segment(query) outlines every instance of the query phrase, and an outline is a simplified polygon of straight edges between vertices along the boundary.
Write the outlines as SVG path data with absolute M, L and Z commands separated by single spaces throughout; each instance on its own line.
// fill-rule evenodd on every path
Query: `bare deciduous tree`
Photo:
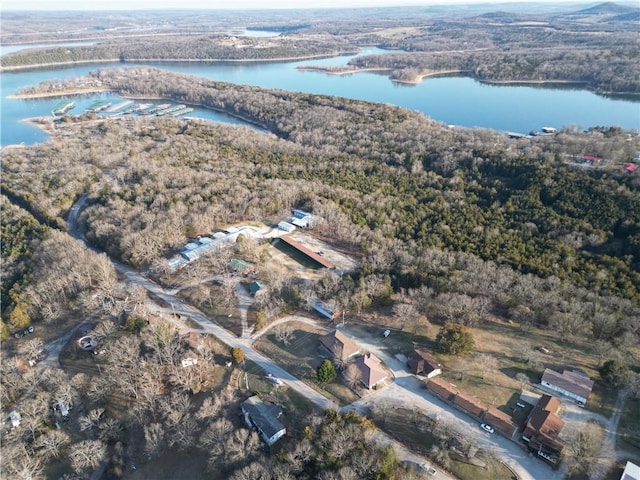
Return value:
M 85 473 L 98 467 L 102 461 L 106 459 L 107 450 L 105 444 L 98 440 L 87 440 L 71 445 L 69 453 L 69 457 L 73 470 L 79 474 Z
M 294 331 L 292 326 L 287 324 L 280 324 L 274 329 L 276 338 L 277 340 L 282 342 L 285 345 L 289 345 L 289 343 L 295 339 Z
M 161 423 L 152 423 L 144 426 L 145 448 L 145 454 L 152 458 L 159 456 L 166 444 L 165 437 L 165 430 Z
M 54 458 L 59 458 L 62 452 L 61 452 L 70 441 L 68 434 L 61 430 L 53 429 L 38 437 L 35 445 L 40 455 L 46 460 Z

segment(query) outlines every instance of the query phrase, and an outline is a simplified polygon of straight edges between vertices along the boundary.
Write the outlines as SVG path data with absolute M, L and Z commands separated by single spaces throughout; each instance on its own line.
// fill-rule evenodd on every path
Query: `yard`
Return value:
M 431 448 L 438 445 L 438 440 L 431 432 L 434 425 L 433 421 L 421 412 L 400 408 L 386 408 L 382 410 L 373 410 L 372 419 L 376 426 L 420 455 L 429 457 Z M 485 467 L 476 466 L 462 456 L 454 453 L 449 453 L 449 471 L 462 480 L 511 480 L 513 476 L 510 470 L 486 452 L 479 451 L 476 458 L 481 461 L 475 463 L 486 463 Z M 442 469 L 442 464 L 438 468 Z
M 306 323 L 293 321 L 285 324 L 293 329 L 293 337 L 286 345 L 276 338 L 276 331 L 278 327 L 275 327 L 256 341 L 252 346 L 265 354 L 270 358 L 276 359 L 280 366 L 315 389 L 340 405 L 344 405 L 354 401 L 358 398 L 351 390 L 337 380 L 330 384 L 322 386 L 318 383 L 316 376 L 316 369 L 324 358 L 328 358 L 329 354 L 321 349 L 319 339 L 328 331 Z
M 237 301 L 234 294 L 233 300 L 234 302 L 234 307 L 227 307 L 223 306 L 225 302 L 222 299 L 223 295 L 220 285 L 208 283 L 204 283 L 194 287 L 185 288 L 179 292 L 179 296 L 191 304 L 197 306 L 211 320 L 238 336 L 242 335 L 242 329 L 239 311 L 237 307 Z

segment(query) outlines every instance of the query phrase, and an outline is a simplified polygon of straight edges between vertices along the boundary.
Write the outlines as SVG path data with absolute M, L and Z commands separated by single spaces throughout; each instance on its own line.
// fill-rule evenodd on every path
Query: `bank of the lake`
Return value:
M 403 84 L 389 80 L 387 72 L 361 71 L 356 75 L 331 75 L 299 68 L 309 67 L 334 68 L 341 65 L 348 69 L 348 62 L 353 56 L 335 58 L 314 59 L 312 65 L 306 60 L 294 62 L 259 62 L 180 63 L 168 62 L 147 64 L 166 70 L 224 82 L 316 94 L 328 95 L 396 105 L 421 112 L 433 119 L 450 125 L 490 128 L 498 130 L 527 133 L 532 130 L 540 130 L 542 126 L 587 128 L 594 126 L 619 126 L 626 129 L 640 129 L 640 97 L 603 96 L 569 85 L 504 85 L 486 84 L 464 76 L 445 77 L 438 75 L 425 78 L 418 84 Z M 61 81 L 82 76 L 102 68 L 119 68 L 139 65 L 118 63 L 78 65 L 56 68 L 3 73 L 1 107 L 3 112 L 0 144 L 21 143 L 31 144 L 46 140 L 47 135 L 30 125 L 19 121 L 25 118 L 48 115 L 59 98 L 9 99 L 6 95 L 17 94 L 22 87 L 35 85 L 45 80 L 57 79 Z M 122 101 L 107 92 L 92 94 L 65 96 L 77 104 L 72 114 L 80 112 L 94 100 Z M 237 119 L 204 109 L 200 109 L 189 115 L 210 120 L 242 123 Z M 362 54 L 383 53 L 378 49 L 367 49 Z

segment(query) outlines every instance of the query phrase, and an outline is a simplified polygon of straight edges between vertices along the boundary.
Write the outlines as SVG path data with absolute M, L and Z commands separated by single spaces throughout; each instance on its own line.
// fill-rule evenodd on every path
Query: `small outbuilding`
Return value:
M 441 366 L 437 359 L 427 352 L 422 350 L 416 349 L 408 356 L 407 365 L 410 371 L 415 374 L 422 374 L 430 378 L 434 377 L 442 373 Z
M 254 281 L 249 284 L 250 295 L 254 295 L 263 288 L 264 288 L 264 284 L 262 282 L 258 281 Z
M 278 223 L 278 228 L 288 233 L 290 233 L 296 230 L 296 226 L 290 223 L 285 221 L 282 221 Z

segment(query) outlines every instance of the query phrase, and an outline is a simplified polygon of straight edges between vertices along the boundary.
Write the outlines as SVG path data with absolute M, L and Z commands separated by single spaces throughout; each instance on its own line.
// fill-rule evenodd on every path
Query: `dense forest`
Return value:
M 3 68 L 72 62 L 109 61 L 132 62 L 147 60 L 197 61 L 238 60 L 250 61 L 330 56 L 358 53 L 359 48 L 339 39 L 326 36 L 317 36 L 300 39 L 292 38 L 277 39 L 261 38 L 243 38 L 228 36 L 212 36 L 186 36 L 182 37 L 166 36 L 142 39 L 130 39 L 100 43 L 88 46 L 70 47 L 55 47 L 14 53 L 2 57 L 1 63 Z
M 188 237 L 236 222 L 273 218 L 300 204 L 323 216 L 333 237 L 363 251 L 366 259 L 364 274 L 391 275 L 397 288 L 427 288 L 489 298 L 498 313 L 522 304 L 533 312 L 533 318 L 546 324 L 556 308 L 576 319 L 586 316 L 583 304 L 571 306 L 576 297 L 599 303 L 604 297 L 617 316 L 634 310 L 615 296 L 637 301 L 639 293 L 639 204 L 637 175 L 628 175 L 621 167 L 635 152 L 635 137 L 616 128 L 593 129 L 585 133 L 566 130 L 555 135 L 513 141 L 496 132 L 447 128 L 418 114 L 398 108 L 349 100 L 230 85 L 145 69 L 100 71 L 96 78 L 123 95 L 171 98 L 184 103 L 203 104 L 238 115 L 271 129 L 279 138 L 247 129 L 240 136 L 234 128 L 194 122 L 130 119 L 58 124 L 61 142 L 52 142 L 28 149 L 5 152 L 2 186 L 7 193 L 28 203 L 35 213 L 52 222 L 64 215 L 77 197 L 89 190 L 92 205 L 84 211 L 89 237 L 101 249 L 136 266 L 151 266 L 182 244 Z M 587 152 L 605 158 L 602 168 L 587 168 L 573 162 Z M 505 288 L 485 293 L 498 275 Z M 453 270 L 458 281 L 450 284 Z

